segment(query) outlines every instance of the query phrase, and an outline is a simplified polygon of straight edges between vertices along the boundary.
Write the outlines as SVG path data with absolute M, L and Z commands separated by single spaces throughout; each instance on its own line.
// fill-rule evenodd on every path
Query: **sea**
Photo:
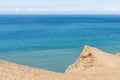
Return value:
M 20 64 L 37 68 L 58 72 L 64 72 L 69 65 L 70 65 L 78 58 L 84 47 L 84 45 L 87 45 L 99 48 L 106 52 L 114 54 L 114 53 L 119 52 L 120 52 L 120 15 L 100 14 L 82 14 L 78 15 L 72 14 L 67 15 L 67 14 L 38 14 L 0 14 L 0 58 L 1 60 L 5 60 L 19 64 Z

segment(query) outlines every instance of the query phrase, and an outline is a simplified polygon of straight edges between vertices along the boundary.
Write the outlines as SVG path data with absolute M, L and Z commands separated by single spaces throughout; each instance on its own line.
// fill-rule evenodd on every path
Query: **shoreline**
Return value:
M 102 51 L 102 50 L 92 47 L 88 46 L 85 46 L 81 54 L 77 60 L 71 65 L 66 69 L 65 73 L 55 72 L 42 69 L 34 68 L 27 66 L 22 65 L 9 62 L 2 60 L 0 60 L 0 80 L 32 80 L 119 80 L 120 78 L 119 76 L 120 72 L 120 53 L 114 54 L 107 53 Z M 62 64 L 61 65 L 62 67 Z

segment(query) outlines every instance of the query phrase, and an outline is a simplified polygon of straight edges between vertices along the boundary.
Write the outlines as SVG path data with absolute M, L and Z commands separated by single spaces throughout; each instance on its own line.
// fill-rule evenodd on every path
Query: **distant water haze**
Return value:
M 21 0 L 20 1 L 12 0 L 8 1 L 10 0 L 1 0 L 0 3 L 1 1 L 0 6 L 0 11 L 7 11 L 9 12 L 4 12 L 6 13 L 10 13 L 9 11 L 12 11 L 20 13 L 26 13 L 24 12 L 32 13 L 30 12 L 34 13 L 39 12 L 37 13 L 43 13 L 41 12 L 42 10 L 44 14 L 44 10 L 46 14 L 47 13 L 51 13 L 52 10 L 53 11 L 55 12 L 52 12 L 53 14 L 56 13 L 57 10 L 59 14 L 60 13 L 62 13 L 58 11 L 64 11 L 62 12 L 65 13 L 89 13 L 87 12 L 91 13 L 95 12 L 93 13 L 116 13 L 120 14 L 120 1 L 118 0 L 112 1 L 114 0 L 91 0 L 93 1 L 87 0 L 74 0 L 76 1 L 72 0 L 68 1 L 69 0 L 60 0 L 58 1 L 54 0 L 48 1 L 50 0 L 33 0 L 29 1 Z M 66 12 L 66 11 L 70 11 L 71 12 Z M 79 12 L 76 12 L 77 11 Z

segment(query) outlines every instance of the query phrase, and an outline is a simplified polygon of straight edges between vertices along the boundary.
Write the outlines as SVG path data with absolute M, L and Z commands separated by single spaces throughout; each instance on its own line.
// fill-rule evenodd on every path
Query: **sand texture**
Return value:
M 41 69 L 33 68 L 26 66 L 21 65 L 9 62 L 1 60 L 0 61 L 0 80 L 120 80 L 120 53 L 112 54 L 104 52 L 99 49 L 93 47 L 87 46 L 85 46 L 81 54 L 78 58 L 73 64 L 69 66 L 65 72 L 66 73 L 61 73 L 49 71 Z

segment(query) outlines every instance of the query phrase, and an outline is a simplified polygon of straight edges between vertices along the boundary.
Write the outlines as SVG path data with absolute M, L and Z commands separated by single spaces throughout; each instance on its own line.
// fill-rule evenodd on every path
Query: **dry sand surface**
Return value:
M 49 71 L 41 69 L 33 68 L 30 67 L 17 64 L 8 62 L 6 61 L 0 60 L 0 80 L 120 80 L 120 53 L 113 54 L 107 53 L 104 52 L 96 48 L 88 46 L 85 46 L 80 56 L 75 62 L 75 63 L 69 66 L 65 73 L 61 73 Z

